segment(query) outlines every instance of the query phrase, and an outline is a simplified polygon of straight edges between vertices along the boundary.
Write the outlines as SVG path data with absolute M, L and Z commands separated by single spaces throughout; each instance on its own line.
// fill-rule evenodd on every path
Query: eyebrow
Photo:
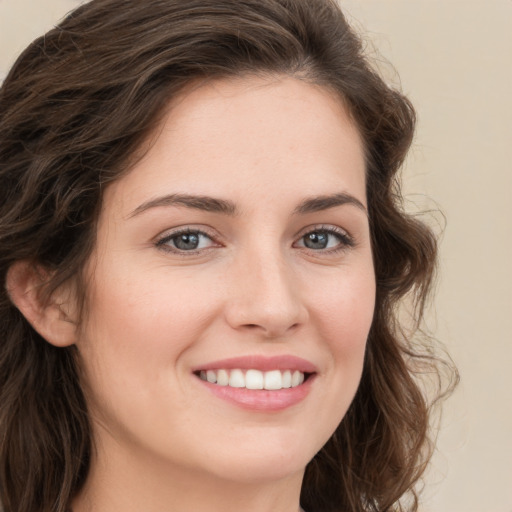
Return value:
M 133 210 L 128 216 L 129 219 L 152 208 L 174 206 L 182 206 L 193 209 L 233 216 L 237 215 L 238 211 L 236 206 L 232 201 L 201 195 L 177 194 L 170 194 L 146 201 Z M 353 205 L 367 213 L 366 207 L 355 197 L 346 193 L 336 193 L 338 194 L 315 196 L 304 200 L 294 209 L 294 214 L 305 214 L 317 212 L 340 206 L 347 204 Z
M 358 199 L 350 194 L 346 193 L 337 193 L 330 195 L 324 195 L 312 197 L 304 200 L 298 205 L 294 212 L 296 214 L 304 214 L 317 212 L 340 206 L 347 204 L 355 206 L 361 210 L 367 215 L 367 210 L 363 203 Z
M 130 213 L 129 218 L 133 217 L 149 209 L 157 207 L 176 206 L 183 206 L 188 208 L 217 213 L 233 216 L 237 214 L 237 209 L 234 203 L 228 200 L 219 199 L 207 196 L 199 195 L 177 194 L 170 194 L 152 199 L 140 205 Z

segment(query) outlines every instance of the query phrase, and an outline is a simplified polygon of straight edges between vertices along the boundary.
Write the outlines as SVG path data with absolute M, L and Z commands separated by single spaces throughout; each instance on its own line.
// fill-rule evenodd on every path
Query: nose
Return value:
M 300 290 L 300 285 L 290 265 L 280 255 L 266 253 L 252 253 L 249 258 L 241 259 L 235 263 L 236 270 L 232 274 L 229 297 L 225 309 L 226 322 L 234 329 L 241 331 L 250 332 L 268 339 L 285 337 L 305 323 L 308 318 L 308 311 L 301 297 Z

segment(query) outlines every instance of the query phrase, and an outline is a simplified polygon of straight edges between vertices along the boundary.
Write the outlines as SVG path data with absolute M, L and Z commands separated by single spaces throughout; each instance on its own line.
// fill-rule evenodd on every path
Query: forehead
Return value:
M 283 191 L 278 187 L 285 185 L 288 192 L 319 194 L 332 193 L 333 189 L 347 189 L 365 203 L 365 163 L 363 147 L 359 133 L 342 100 L 328 89 L 289 77 L 246 77 L 213 81 L 187 88 L 170 103 L 161 123 L 148 140 L 144 156 L 132 169 L 111 188 L 123 202 L 132 204 L 163 192 L 183 192 L 211 196 L 229 195 L 234 199 L 244 190 L 259 191 L 283 199 Z
M 210 81 L 186 88 L 171 101 L 167 114 L 153 137 L 153 141 L 158 140 L 158 136 L 167 130 L 178 130 L 183 142 L 191 136 L 194 143 L 206 144 L 217 135 L 239 134 L 242 136 L 231 139 L 231 144 L 236 146 L 241 150 L 252 145 L 258 145 L 273 137 L 279 136 L 279 142 L 299 143 L 304 144 L 308 139 L 315 143 L 319 137 L 327 143 L 336 137 L 336 143 L 358 146 L 362 143 L 359 132 L 344 101 L 339 94 L 328 88 L 289 76 L 273 76 L 263 77 L 249 76 Z M 269 135 L 264 137 L 261 129 Z

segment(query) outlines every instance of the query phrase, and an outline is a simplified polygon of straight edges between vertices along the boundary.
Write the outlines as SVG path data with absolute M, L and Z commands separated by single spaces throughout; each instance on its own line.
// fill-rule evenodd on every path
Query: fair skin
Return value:
M 284 78 L 251 78 L 213 82 L 187 91 L 174 101 L 143 158 L 124 176 L 107 188 L 99 221 L 96 247 L 88 265 L 88 313 L 80 331 L 67 338 L 63 335 L 55 344 L 76 343 L 83 363 L 85 391 L 90 411 L 96 448 L 86 486 L 73 504 L 73 512 L 167 512 L 239 512 L 297 512 L 304 467 L 332 434 L 347 410 L 359 384 L 368 332 L 373 317 L 375 284 L 366 206 L 364 156 L 359 134 L 341 102 L 331 92 L 296 79 Z M 250 389 L 220 382 L 224 373 L 242 375 L 242 385 L 258 387 L 261 379 L 279 377 L 282 389 Z M 219 382 L 206 382 L 207 369 Z M 290 386 L 287 370 L 298 379 Z

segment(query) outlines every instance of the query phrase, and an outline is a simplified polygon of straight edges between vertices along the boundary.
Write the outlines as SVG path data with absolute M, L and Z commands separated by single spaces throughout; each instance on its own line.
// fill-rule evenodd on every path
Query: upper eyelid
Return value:
M 315 224 L 300 229 L 295 235 L 295 238 L 300 238 L 311 232 L 318 231 L 327 231 L 337 233 L 341 235 L 344 235 L 353 240 L 354 236 L 346 229 L 336 225 L 332 224 Z
M 208 237 L 215 241 L 220 238 L 220 235 L 211 228 L 207 226 L 200 225 L 186 225 L 178 226 L 173 228 L 169 228 L 161 232 L 153 238 L 157 242 L 185 233 L 198 233 Z

